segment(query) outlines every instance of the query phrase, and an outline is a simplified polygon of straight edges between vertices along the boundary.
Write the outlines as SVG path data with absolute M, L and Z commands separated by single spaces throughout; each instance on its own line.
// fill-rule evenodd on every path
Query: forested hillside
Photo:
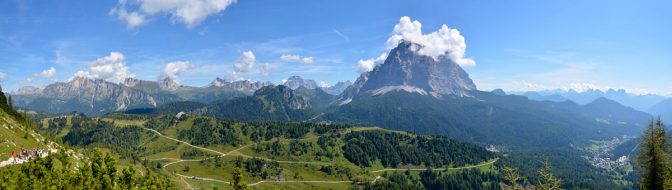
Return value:
M 238 167 L 244 176 L 242 181 L 254 188 L 328 188 L 345 189 L 350 187 L 365 188 L 373 181 L 386 181 L 389 175 L 409 169 L 415 173 L 431 168 L 436 170 L 435 175 L 439 175 L 442 170 L 450 170 L 458 173 L 467 172 L 473 176 L 481 176 L 489 183 L 498 184 L 495 165 L 499 156 L 477 145 L 460 142 L 437 136 L 419 136 L 403 132 L 389 131 L 377 128 L 361 128 L 348 125 L 265 121 L 245 122 L 207 117 L 166 115 L 157 117 L 119 114 L 99 118 L 89 118 L 78 116 L 69 116 L 44 119 L 39 129 L 50 136 L 58 138 L 71 147 L 108 150 L 125 165 L 134 163 L 170 178 L 178 188 L 196 187 L 209 189 L 214 187 L 229 188 L 228 182 L 234 182 L 233 173 Z M 438 179 L 431 178 L 426 183 L 460 183 L 458 179 L 449 177 Z M 296 181 L 286 185 L 283 181 Z

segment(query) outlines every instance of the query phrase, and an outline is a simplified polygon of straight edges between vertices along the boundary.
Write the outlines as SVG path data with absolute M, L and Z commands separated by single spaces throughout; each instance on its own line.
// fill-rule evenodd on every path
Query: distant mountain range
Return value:
M 49 113 L 67 113 L 75 111 L 94 116 L 101 115 L 111 112 L 130 110 L 140 108 L 155 108 L 159 105 L 174 102 L 186 101 L 208 103 L 253 95 L 257 91 L 268 86 L 274 86 L 269 82 L 255 82 L 247 80 L 233 81 L 227 81 L 217 77 L 210 85 L 203 87 L 182 86 L 170 78 L 165 78 L 158 81 L 148 81 L 132 78 L 128 78 L 121 83 L 113 83 L 98 79 L 93 79 L 77 77 L 68 82 L 60 82 L 48 85 L 42 89 L 29 86 L 21 88 L 12 93 L 16 106 Z M 340 93 L 350 82 L 340 82 L 336 85 L 328 87 L 319 88 L 313 80 L 305 80 L 310 82 L 300 83 L 304 80 L 294 75 L 290 80 L 296 80 L 296 87 L 308 86 L 312 89 L 323 89 L 332 93 Z M 318 105 L 324 107 L 323 103 L 314 103 Z
M 556 97 L 556 101 L 535 101 L 530 96 L 508 95 L 502 90 L 487 92 L 480 91 L 462 68 L 445 55 L 435 58 L 416 53 L 420 45 L 408 42 L 402 42 L 390 52 L 386 60 L 371 71 L 364 73 L 350 86 L 348 81 L 329 87 L 321 87 L 314 81 L 295 76 L 291 77 L 282 85 L 276 86 L 267 82 L 237 81 L 231 82 L 217 78 L 210 85 L 203 87 L 182 86 L 167 78 L 159 82 L 128 79 L 121 84 L 83 78 L 76 78 L 66 83 L 56 83 L 39 90 L 26 88 L 14 94 L 15 105 L 40 111 L 53 113 L 77 111 L 90 115 L 100 115 L 112 112 L 151 114 L 172 114 L 180 112 L 243 120 L 272 120 L 350 123 L 361 125 L 373 125 L 390 129 L 410 131 L 423 134 L 436 134 L 466 141 L 514 147 L 567 148 L 598 139 L 606 139 L 628 135 L 638 135 L 652 115 L 624 106 L 619 102 L 604 98 L 596 98 L 582 105 Z M 542 98 L 549 95 L 536 93 Z M 615 91 L 606 94 L 622 93 Z
M 371 72 L 363 73 L 357 81 L 343 93 L 338 106 L 333 107 L 322 119 L 328 121 L 337 121 L 379 126 L 397 130 L 403 130 L 426 134 L 441 134 L 457 139 L 488 144 L 503 144 L 518 147 L 568 147 L 592 139 L 599 139 L 625 135 L 637 135 L 651 116 L 646 113 L 625 107 L 618 103 L 604 99 L 597 100 L 590 104 L 582 106 L 572 102 L 549 102 L 533 101 L 524 96 L 508 95 L 500 90 L 493 92 L 478 91 L 466 72 L 453 61 L 445 57 L 434 58 L 421 55 L 414 51 L 419 45 L 403 41 L 399 46 L 392 50 L 384 63 L 375 67 Z
M 533 91 L 520 93 L 516 93 L 527 97 L 532 100 L 543 101 L 551 101 L 560 102 L 570 100 L 581 105 L 589 103 L 599 99 L 604 98 L 615 101 L 626 106 L 655 115 L 660 115 L 668 121 L 672 121 L 672 114 L 668 110 L 672 109 L 672 106 L 666 106 L 666 101 L 671 101 L 668 97 L 652 94 L 640 95 L 629 93 L 622 89 L 617 90 L 611 89 L 604 91 L 593 89 L 580 92 L 573 90 L 561 90 L 557 90 Z

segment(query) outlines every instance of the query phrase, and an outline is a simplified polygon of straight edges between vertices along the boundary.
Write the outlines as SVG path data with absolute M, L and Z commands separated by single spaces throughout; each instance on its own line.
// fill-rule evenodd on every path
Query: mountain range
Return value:
M 611 89 L 605 90 L 591 89 L 579 92 L 571 89 L 569 90 L 562 90 L 559 89 L 555 90 L 533 91 L 528 92 L 518 93 L 529 97 L 530 99 L 542 101 L 561 101 L 570 100 L 575 102 L 578 104 L 586 104 L 601 98 L 607 98 L 618 102 L 622 104 L 642 111 L 646 111 L 655 105 L 668 98 L 667 97 L 653 94 L 649 94 L 641 95 L 629 93 L 625 90 L 621 89 Z
M 256 91 L 268 86 L 273 86 L 272 82 L 255 82 L 247 80 L 229 81 L 219 78 L 212 81 L 210 85 L 202 87 L 183 86 L 168 77 L 158 81 L 149 81 L 132 78 L 128 78 L 121 83 L 114 83 L 98 79 L 92 79 L 81 77 L 76 77 L 68 82 L 59 82 L 48 85 L 42 89 L 29 86 L 23 87 L 11 93 L 17 106 L 49 113 L 66 113 L 75 111 L 94 116 L 119 111 L 131 110 L 141 108 L 155 108 L 162 104 L 184 101 L 207 103 L 232 99 L 238 97 L 252 96 Z M 350 82 L 340 82 L 333 86 L 325 87 L 317 87 L 313 80 L 305 80 L 310 82 L 301 83 L 305 81 L 299 77 L 295 76 L 289 78 L 297 80 L 296 87 L 313 87 L 309 89 L 319 89 L 333 93 L 340 93 Z
M 337 122 L 379 126 L 383 128 L 410 131 L 422 134 L 438 134 L 465 141 L 514 147 L 569 147 L 595 139 L 602 139 L 630 135 L 637 135 L 651 115 L 628 107 L 606 98 L 598 98 L 585 104 L 580 104 L 560 99 L 556 101 L 536 101 L 524 96 L 508 95 L 501 90 L 490 92 L 479 91 L 470 77 L 463 69 L 447 56 L 432 57 L 419 54 L 416 50 L 422 46 L 409 42 L 401 42 L 397 47 L 391 50 L 386 60 L 371 71 L 364 73 L 351 85 L 338 95 L 334 95 L 333 89 L 319 87 L 315 81 L 292 76 L 282 85 L 275 86 L 268 82 L 235 81 L 231 82 L 217 78 L 209 86 L 201 87 L 181 86 L 169 79 L 158 82 L 127 79 L 122 85 L 99 80 L 76 78 L 69 82 L 49 85 L 37 93 L 14 93 L 16 106 L 52 113 L 78 111 L 90 115 L 100 115 L 112 112 L 173 114 L 181 112 L 244 120 L 264 120 Z M 341 89 L 349 83 L 344 82 L 332 87 Z

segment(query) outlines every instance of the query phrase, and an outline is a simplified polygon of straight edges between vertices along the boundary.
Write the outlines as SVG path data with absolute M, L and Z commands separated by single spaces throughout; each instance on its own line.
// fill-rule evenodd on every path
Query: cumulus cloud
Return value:
M 178 61 L 176 62 L 171 62 L 167 64 L 166 65 L 162 71 L 160 75 L 160 79 L 170 78 L 171 79 L 178 83 L 180 82 L 179 79 L 179 75 L 184 72 L 187 71 L 192 68 L 192 66 L 190 62 Z
M 44 70 L 38 73 L 36 73 L 32 76 L 43 78 L 52 78 L 54 77 L 56 73 L 56 69 L 53 67 L 49 68 L 51 69 Z
M 357 66 L 359 72 L 362 73 L 370 71 L 376 66 L 383 63 L 385 60 L 387 56 L 387 53 L 382 53 L 381 55 L 375 58 L 364 60 L 359 60 Z
M 111 52 L 110 55 L 96 59 L 95 61 L 91 62 L 87 65 L 87 70 L 81 70 L 75 73 L 75 77 L 83 77 L 95 79 L 102 79 L 110 82 L 119 83 L 123 81 L 127 78 L 131 78 L 135 77 L 128 69 L 125 62 L 125 57 L 122 53 L 116 52 Z
M 7 74 L 3 72 L 0 72 L 0 80 L 2 80 L 6 78 Z
M 473 59 L 465 58 L 466 48 L 466 44 L 464 38 L 457 29 L 451 29 L 445 24 L 437 31 L 427 34 L 422 33 L 422 25 L 418 20 L 412 21 L 409 17 L 405 16 L 400 19 L 399 23 L 395 25 L 393 35 L 386 41 L 386 49 L 390 50 L 396 47 L 401 40 L 410 41 L 421 45 L 418 50 L 419 54 L 430 56 L 436 59 L 441 56 L 446 55 L 462 67 L 469 66 L 475 66 L 475 62 Z
M 243 54 L 240 58 L 234 65 L 235 71 L 240 72 L 250 72 L 252 69 L 256 61 L 256 57 L 252 51 L 245 51 L 247 52 L 243 52 Z
M 30 83 L 38 81 L 40 81 L 40 79 L 47 79 L 54 78 L 56 74 L 56 70 L 54 67 L 50 67 L 49 69 L 36 73 L 32 74 L 30 77 L 26 78 L 24 82 Z
M 268 76 L 270 73 L 272 68 L 271 67 L 269 64 L 264 64 L 262 68 L 261 73 L 264 76 Z
M 209 16 L 218 14 L 222 12 L 231 5 L 237 1 L 235 0 L 135 0 L 128 4 L 126 0 L 119 0 L 118 6 L 110 11 L 110 14 L 115 15 L 121 20 L 127 23 L 128 28 L 134 28 L 142 25 L 147 22 L 147 18 L 157 15 L 169 15 L 172 21 L 182 23 L 188 28 L 192 28 L 198 25 L 205 20 Z
M 245 79 L 242 76 L 243 74 L 251 72 L 253 70 L 255 62 L 256 62 L 256 57 L 252 51 L 245 51 L 241 57 L 234 63 L 234 67 L 232 72 L 231 70 L 227 75 L 228 78 L 235 81 L 237 80 L 241 80 Z
M 130 13 L 126 10 L 125 6 L 119 6 L 121 7 L 111 9 L 109 14 L 112 15 L 116 15 L 118 19 L 124 21 L 127 25 L 127 29 L 134 29 L 139 27 L 147 23 L 147 20 L 146 16 L 138 12 L 130 12 Z
M 314 63 L 314 58 L 312 57 L 301 57 L 300 55 L 294 54 L 284 54 L 280 56 L 280 59 L 285 62 L 298 62 L 304 64 L 310 64 Z
M 450 28 L 445 24 L 441 26 L 439 30 L 424 35 L 422 29 L 422 25 L 418 20 L 413 21 L 407 16 L 403 16 L 395 26 L 391 36 L 387 39 L 385 46 L 385 52 L 388 52 L 397 46 L 402 41 L 409 41 L 420 45 L 416 51 L 420 54 L 432 57 L 432 58 L 437 59 L 442 56 L 446 56 L 462 67 L 476 66 L 475 60 L 465 57 L 466 49 L 466 43 L 464 38 L 457 29 Z M 372 59 L 358 61 L 358 70 L 361 72 L 366 72 L 372 70 L 377 65 L 375 61 L 380 59 L 380 57 Z M 385 56 L 383 60 L 387 57 Z

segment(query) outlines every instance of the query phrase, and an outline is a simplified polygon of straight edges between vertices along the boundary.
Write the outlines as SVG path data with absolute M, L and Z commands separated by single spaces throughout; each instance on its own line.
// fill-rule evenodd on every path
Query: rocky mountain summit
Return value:
M 242 91 L 251 93 L 264 87 L 273 85 L 272 83 L 268 82 L 253 82 L 248 80 L 244 80 L 234 81 L 233 82 L 227 81 L 218 77 L 219 78 L 217 78 L 211 82 L 211 86 L 222 87 L 227 87 Z
M 314 89 L 319 88 L 319 86 L 317 82 L 313 80 L 307 79 L 303 79 L 302 77 L 298 76 L 291 76 L 285 81 L 283 85 L 288 87 L 291 89 L 296 89 L 302 86 L 309 89 Z
M 33 96 L 16 96 L 15 101 L 18 106 L 49 112 L 69 112 L 75 110 L 94 115 L 106 113 L 112 111 L 118 111 L 136 107 L 154 107 L 161 102 L 174 101 L 174 98 L 168 97 L 158 96 L 139 90 L 134 89 L 125 85 L 108 82 L 100 79 L 92 79 L 81 77 L 76 77 L 68 82 L 59 82 L 46 86 L 40 93 Z M 134 83 L 136 86 L 142 82 L 138 81 L 127 80 L 128 83 Z
M 441 56 L 436 59 L 417 53 L 419 44 L 403 41 L 396 48 L 392 49 L 384 63 L 375 67 L 372 71 L 362 74 L 353 85 L 350 86 L 343 94 L 343 100 L 346 101 L 361 93 L 368 92 L 376 94 L 383 94 L 392 91 L 400 90 L 429 95 L 437 97 L 444 95 L 469 96 L 469 92 L 478 89 L 467 73 L 457 64 L 452 60 L 446 56 Z
M 335 95 L 340 95 L 346 89 L 353 84 L 350 80 L 346 80 L 348 81 L 341 81 L 332 86 L 322 88 L 324 91 L 330 94 Z

